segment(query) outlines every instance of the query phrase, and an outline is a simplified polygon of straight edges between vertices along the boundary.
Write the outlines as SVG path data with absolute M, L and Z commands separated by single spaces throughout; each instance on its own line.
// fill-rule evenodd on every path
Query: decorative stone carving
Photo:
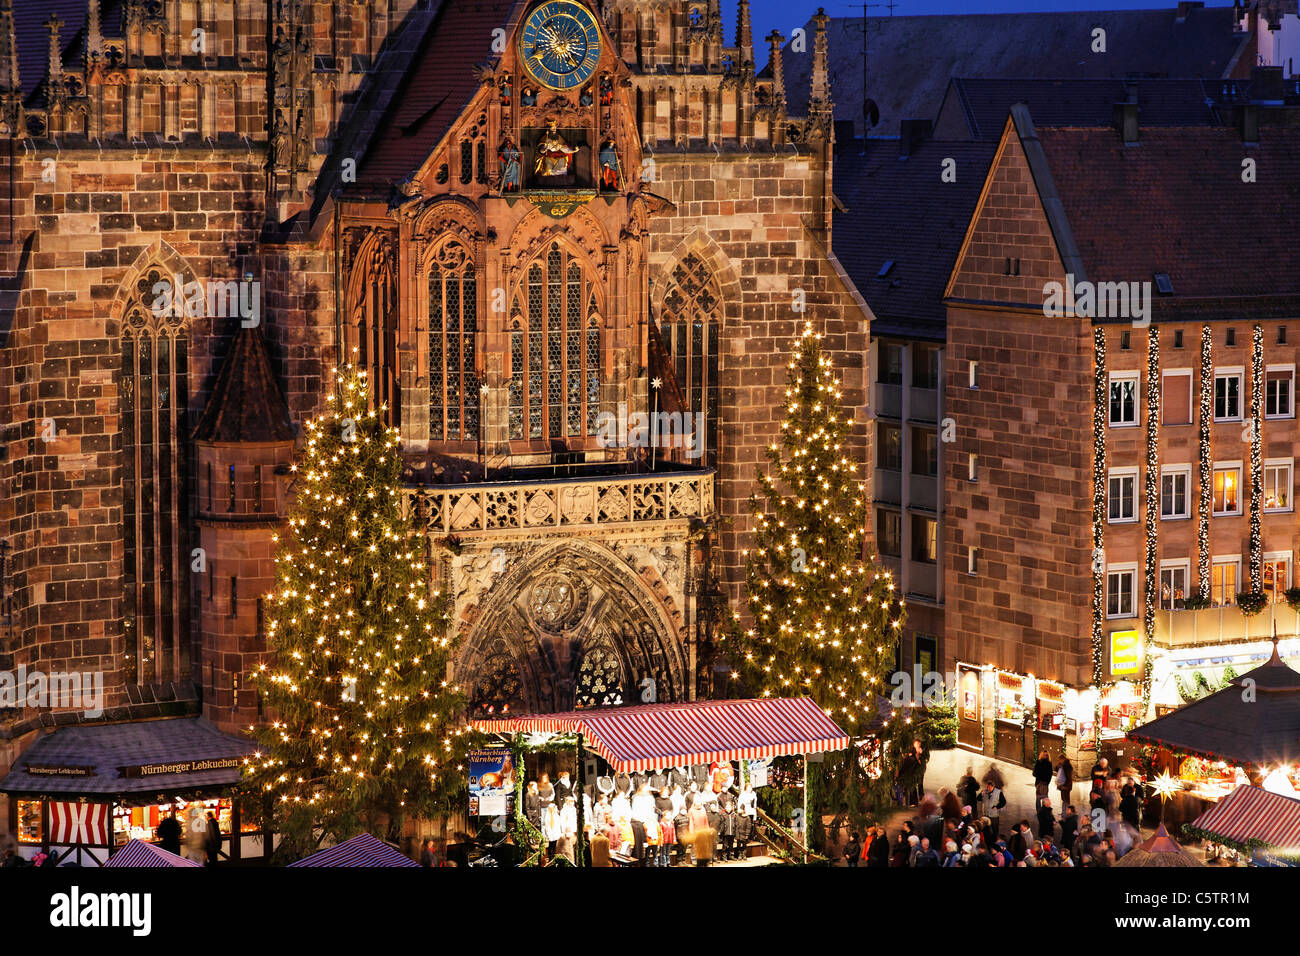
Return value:
M 545 576 L 533 585 L 529 594 L 528 605 L 531 620 L 537 626 L 548 632 L 557 633 L 568 629 L 580 620 L 587 607 L 588 590 L 581 580 L 561 572 Z

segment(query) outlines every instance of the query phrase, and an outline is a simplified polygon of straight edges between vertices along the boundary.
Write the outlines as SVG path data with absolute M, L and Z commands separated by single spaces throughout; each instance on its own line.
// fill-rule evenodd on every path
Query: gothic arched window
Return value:
M 595 434 L 599 409 L 600 365 L 600 333 L 594 286 L 577 259 L 553 243 L 545 256 L 529 266 L 522 284 L 523 304 L 515 297 L 511 335 L 511 374 L 509 388 L 510 434 L 512 439 L 540 440 L 584 437 Z
M 502 715 L 525 711 L 522 681 L 520 677 L 518 665 L 503 641 L 496 640 L 474 675 L 471 709 L 477 714 Z
M 171 275 L 156 267 L 141 278 L 123 320 L 119 401 L 122 438 L 122 487 L 124 542 L 124 612 L 126 672 L 128 683 L 150 684 L 188 678 L 189 612 L 186 462 L 188 438 L 188 336 L 180 304 L 167 308 L 154 287 L 171 281 Z M 179 299 L 182 290 L 171 290 L 173 299 Z
M 474 263 L 467 249 L 458 242 L 448 242 L 436 251 L 430 266 L 428 284 L 429 324 L 430 440 L 475 440 L 479 437 L 480 411 L 479 385 L 476 373 L 477 287 Z
M 622 706 L 622 668 L 616 651 L 603 641 L 586 652 L 579 667 L 574 708 L 579 709 Z
M 396 427 L 400 422 L 400 402 L 397 373 L 397 327 L 398 323 L 397 258 L 395 239 L 387 233 L 375 232 L 367 239 L 352 270 L 350 321 L 348 332 L 348 360 L 366 371 L 371 390 L 371 401 L 377 408 L 382 404 L 388 407 L 388 422 Z
M 690 412 L 704 415 L 705 462 L 716 466 L 719 429 L 719 334 L 722 312 L 722 303 L 719 285 L 704 261 L 695 253 L 690 253 L 673 269 L 668 290 L 664 298 L 659 324 L 661 337 L 672 362 L 677 382 Z

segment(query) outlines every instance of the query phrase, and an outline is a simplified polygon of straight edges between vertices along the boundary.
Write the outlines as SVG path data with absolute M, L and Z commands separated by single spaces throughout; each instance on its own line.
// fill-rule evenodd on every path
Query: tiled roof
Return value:
M 241 326 L 222 365 L 207 405 L 193 435 L 193 440 L 213 442 L 246 443 L 292 441 L 294 436 L 286 405 L 275 379 L 259 328 Z
M 0 783 L 0 793 L 66 793 L 89 794 L 150 793 L 232 784 L 239 779 L 239 767 L 123 778 L 119 768 L 187 761 L 242 757 L 254 751 L 254 743 L 221 733 L 203 717 L 63 727 L 34 741 L 17 760 L 9 774 Z M 26 773 L 27 766 L 93 767 L 91 776 L 38 775 Z
M 1173 2 L 1165 9 L 878 17 L 866 18 L 866 94 L 880 106 L 881 122 L 870 135 L 897 136 L 901 118 L 934 118 L 951 77 L 1009 76 L 1026 77 L 1122 77 L 1129 75 L 1188 77 L 1220 77 L 1235 64 L 1248 71 L 1251 65 L 1241 55 L 1249 40 L 1244 34 L 1235 36 L 1231 6 L 1195 9 L 1179 24 Z M 862 120 L 864 22 L 862 17 L 834 17 L 828 23 L 831 87 L 836 119 Z M 813 52 L 813 24 L 806 25 L 806 52 L 793 53 L 788 42 L 782 54 L 790 115 L 802 115 L 806 110 Z M 1094 27 L 1106 29 L 1107 46 L 1104 54 L 1089 51 Z
M 857 140 L 837 143 L 833 179 L 834 194 L 846 208 L 833 214 L 832 249 L 874 313 L 873 335 L 900 335 L 943 339 L 945 324 L 944 290 L 997 144 L 926 141 L 915 148 L 909 158 L 900 160 L 897 142 L 872 140 Z M 940 182 L 941 165 L 947 157 L 956 160 L 956 183 Z M 895 263 L 885 277 L 877 278 L 882 266 L 891 259 Z
M 1294 226 L 1300 219 L 1300 129 L 1263 126 L 1257 147 L 1245 145 L 1233 128 L 1161 128 L 1140 130 L 1140 144 L 1125 147 L 1112 129 L 1041 128 L 1036 131 L 1090 281 L 1151 281 L 1156 273 L 1168 273 L 1174 289 L 1171 299 L 1300 294 L 1300 249 Z M 1254 159 L 1256 182 L 1243 182 L 1243 159 Z
M 1089 79 L 975 78 L 953 78 L 943 102 L 942 117 L 965 120 L 963 132 L 972 139 L 999 140 L 1011 106 L 1019 101 L 1028 105 L 1037 126 L 1078 126 L 1103 127 L 1112 124 L 1114 104 L 1125 100 L 1130 86 L 1136 90 L 1140 127 L 1218 125 L 1230 119 L 1230 112 L 1218 106 L 1220 83 L 1198 79 L 1136 79 L 1127 84 L 1124 80 L 1107 78 Z M 942 119 L 936 124 L 944 128 Z
M 496 58 L 492 52 L 493 30 L 504 26 L 517 0 L 444 0 L 413 61 L 405 67 L 400 86 L 369 145 L 358 170 L 357 185 L 372 186 L 400 180 L 420 166 L 468 104 L 480 85 L 473 66 Z

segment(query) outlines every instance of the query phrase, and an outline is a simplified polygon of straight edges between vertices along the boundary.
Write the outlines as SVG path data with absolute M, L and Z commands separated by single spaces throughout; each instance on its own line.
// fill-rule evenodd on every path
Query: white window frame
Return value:
M 1136 467 L 1111 468 L 1108 473 L 1107 486 L 1107 520 L 1109 524 L 1128 524 L 1137 522 L 1138 500 L 1138 488 L 1137 483 L 1138 471 Z M 1129 516 L 1116 518 L 1111 517 L 1112 511 L 1111 505 L 1114 499 L 1113 494 L 1113 483 L 1117 481 L 1122 482 L 1126 479 L 1131 480 L 1130 511 Z
M 1265 366 L 1263 403 L 1265 419 L 1275 419 L 1279 420 L 1294 419 L 1296 402 L 1295 389 L 1295 363 L 1282 363 Z M 1268 413 L 1268 374 L 1277 372 L 1290 372 L 1289 407 L 1288 413 Z
M 1211 504 L 1213 516 L 1238 516 L 1242 514 L 1244 491 L 1242 487 L 1242 461 L 1213 462 L 1211 477 Z M 1232 471 L 1236 472 L 1237 506 L 1235 510 L 1214 510 L 1214 490 L 1215 478 L 1220 471 Z M 1225 503 L 1228 498 L 1225 493 Z
M 1214 377 L 1212 395 L 1212 403 L 1213 421 L 1218 422 L 1238 422 L 1243 420 L 1245 400 L 1245 372 L 1244 367 L 1234 367 L 1216 368 L 1213 373 Z M 1236 378 L 1238 383 L 1237 394 L 1238 406 L 1236 415 L 1219 416 L 1217 404 L 1217 386 L 1219 379 Z
M 1192 411 L 1194 402 L 1194 389 L 1193 370 L 1189 368 L 1173 368 L 1163 370 L 1161 380 L 1161 408 L 1165 408 L 1165 381 L 1172 376 L 1185 376 L 1188 380 L 1187 422 L 1180 424 L 1169 424 L 1168 427 L 1181 427 L 1193 424 L 1193 415 Z M 1161 414 L 1161 427 L 1166 425 L 1163 419 L 1165 415 Z
M 1267 488 L 1266 476 L 1270 468 L 1285 468 L 1287 476 L 1286 485 L 1286 505 L 1271 507 L 1267 505 L 1266 500 L 1262 501 L 1262 510 L 1266 513 L 1285 513 L 1294 511 L 1294 459 L 1282 458 L 1264 460 L 1261 467 L 1261 473 L 1262 483 L 1261 494 L 1266 496 Z
M 1278 552 L 1265 552 L 1262 557 L 1262 564 L 1286 562 L 1287 578 L 1285 587 L 1277 588 L 1275 579 L 1273 593 L 1275 597 L 1274 603 L 1285 603 L 1284 591 L 1292 586 L 1295 565 L 1292 552 L 1286 551 Z
M 1134 563 L 1108 565 L 1106 569 L 1106 578 L 1104 598 L 1105 602 L 1106 619 L 1130 619 L 1137 616 L 1137 581 L 1138 565 Z M 1130 575 L 1129 594 L 1130 608 L 1128 612 L 1111 613 L 1110 609 L 1111 583 L 1111 575 Z
M 1162 593 L 1163 583 L 1163 578 L 1165 571 L 1182 570 L 1184 586 L 1183 601 L 1187 598 L 1190 592 L 1190 559 L 1160 561 L 1158 565 L 1156 605 L 1162 609 L 1174 609 L 1174 602 L 1178 599 L 1175 593 L 1171 590 L 1168 607 L 1166 607 Z
M 1162 466 L 1160 470 L 1160 478 L 1158 488 L 1160 515 L 1160 520 L 1186 520 L 1191 518 L 1191 500 L 1190 496 L 1191 482 L 1191 464 L 1177 465 Z M 1163 491 L 1165 475 L 1173 476 L 1180 475 L 1184 478 L 1184 493 L 1183 498 L 1184 512 L 1180 514 L 1165 514 L 1163 509 L 1164 501 Z
M 1211 562 L 1210 585 L 1210 595 L 1212 606 L 1236 606 L 1236 595 L 1244 590 L 1241 572 L 1241 554 L 1233 555 L 1213 555 Z M 1227 596 L 1228 600 L 1221 605 L 1212 605 L 1215 597 L 1214 576 L 1214 567 L 1232 565 L 1234 569 L 1234 578 L 1235 586 L 1232 593 Z
M 1141 420 L 1141 403 L 1140 374 L 1136 371 L 1118 371 L 1110 373 L 1107 394 L 1107 419 L 1110 428 L 1125 428 L 1138 427 Z M 1133 412 L 1134 417 L 1132 421 L 1116 421 L 1111 418 L 1111 392 L 1117 383 L 1126 381 L 1132 382 L 1134 391 Z

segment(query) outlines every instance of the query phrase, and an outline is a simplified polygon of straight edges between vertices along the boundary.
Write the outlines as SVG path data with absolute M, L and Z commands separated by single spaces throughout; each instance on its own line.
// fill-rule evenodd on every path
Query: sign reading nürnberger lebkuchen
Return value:
M 244 759 L 240 757 L 228 757 L 226 758 L 213 758 L 184 761 L 178 761 L 120 767 L 119 772 L 121 776 L 131 778 L 158 775 L 191 773 L 240 767 Z

